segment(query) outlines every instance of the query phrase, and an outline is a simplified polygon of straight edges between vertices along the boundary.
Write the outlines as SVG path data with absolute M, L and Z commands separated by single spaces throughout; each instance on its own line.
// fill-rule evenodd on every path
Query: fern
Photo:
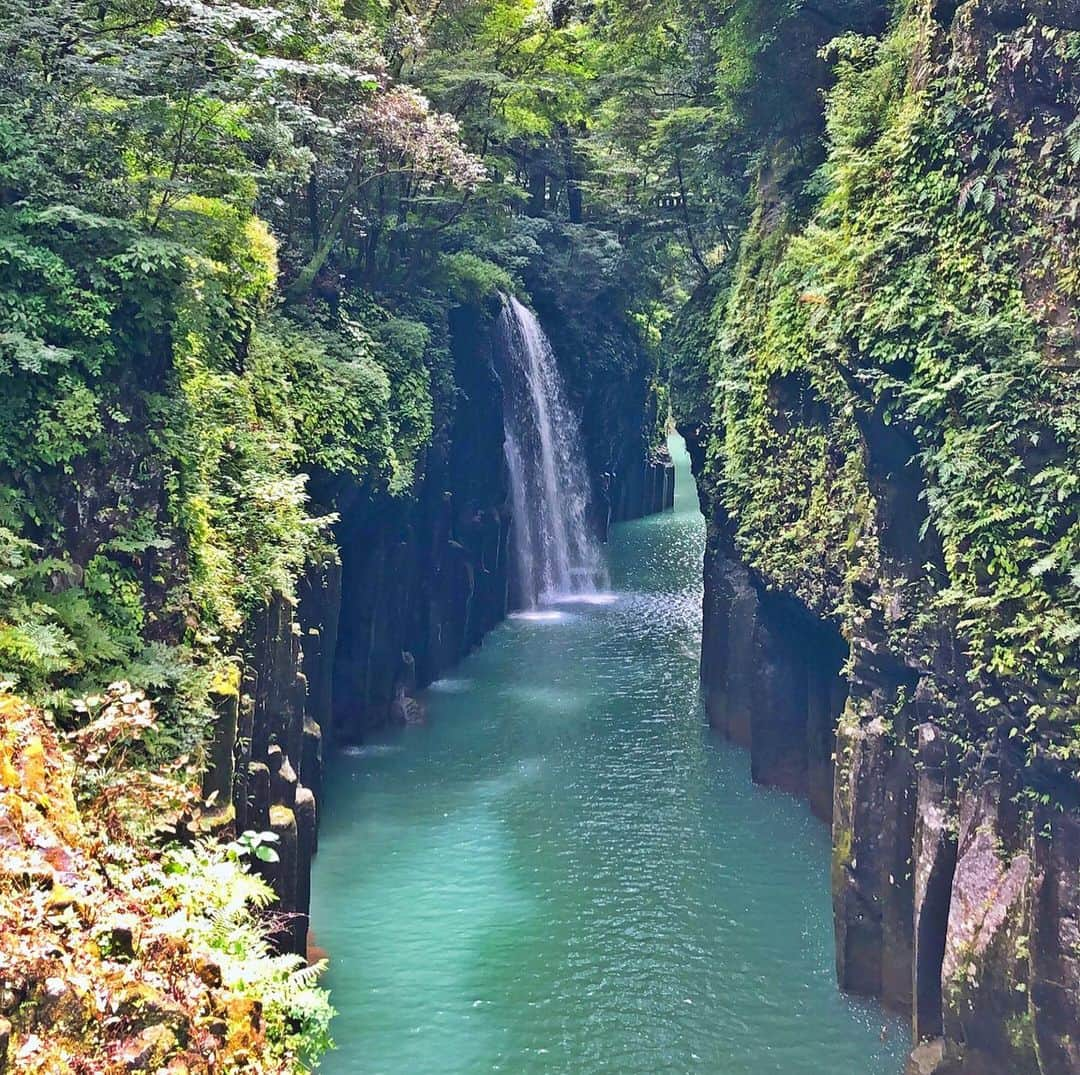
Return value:
M 328 1030 L 333 1014 L 326 992 L 318 985 L 323 965 L 309 966 L 299 955 L 274 955 L 266 933 L 270 920 L 266 913 L 275 897 L 268 885 L 248 870 L 242 843 L 198 843 L 191 847 L 173 847 L 165 854 L 163 878 L 158 889 L 159 910 L 167 914 L 167 930 L 180 933 L 219 966 L 226 989 L 261 1001 L 269 1039 L 280 1056 L 311 1061 L 332 1045 Z

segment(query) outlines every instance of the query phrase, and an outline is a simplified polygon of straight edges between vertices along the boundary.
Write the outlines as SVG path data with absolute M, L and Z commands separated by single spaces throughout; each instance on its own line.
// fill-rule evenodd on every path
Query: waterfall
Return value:
M 578 420 L 566 402 L 553 350 L 535 315 L 514 297 L 505 297 L 500 326 L 505 358 L 505 453 L 510 477 L 513 514 L 512 540 L 516 564 L 519 605 L 529 608 L 594 593 L 603 573 L 601 557 L 590 532 L 588 517 L 590 494 Z

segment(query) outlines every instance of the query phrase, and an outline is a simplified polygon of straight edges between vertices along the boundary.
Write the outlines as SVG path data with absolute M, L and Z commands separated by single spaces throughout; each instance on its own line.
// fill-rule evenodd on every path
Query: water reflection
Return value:
M 397 753 L 338 758 L 329 775 L 330 808 L 321 833 L 313 906 L 315 932 L 334 957 L 329 980 L 339 1012 L 334 1032 L 342 1047 L 326 1064 L 327 1072 L 393 1075 L 652 1075 L 698 1071 L 712 1075 L 898 1075 L 905 1050 L 905 1033 L 874 1006 L 854 1003 L 835 990 L 828 884 L 828 834 L 801 802 L 750 784 L 746 756 L 709 735 L 699 708 L 697 674 L 704 530 L 682 452 L 677 513 L 620 527 L 608 552 L 614 601 L 576 604 L 558 620 L 517 620 L 495 633 L 459 671 L 465 692 L 438 685 L 427 697 L 428 725 L 386 737 Z

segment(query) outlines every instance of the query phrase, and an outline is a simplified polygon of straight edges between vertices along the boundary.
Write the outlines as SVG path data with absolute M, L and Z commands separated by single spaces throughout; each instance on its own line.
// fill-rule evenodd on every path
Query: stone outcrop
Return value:
M 924 681 L 889 655 L 881 640 L 860 639 L 846 647 L 831 628 L 814 622 L 794 601 L 779 597 L 735 559 L 714 526 L 707 552 L 702 683 L 707 716 L 716 729 L 749 750 L 752 779 L 807 797 L 818 816 L 831 817 L 834 845 L 832 878 L 838 983 L 847 991 L 876 998 L 912 1018 L 915 1046 L 909 1071 L 921 1075 L 1064 1075 L 1080 1068 L 1080 830 L 1076 776 L 1047 764 L 1026 767 L 1010 756 L 973 755 L 933 721 L 934 700 Z M 833 794 L 829 808 L 821 800 L 826 784 Z

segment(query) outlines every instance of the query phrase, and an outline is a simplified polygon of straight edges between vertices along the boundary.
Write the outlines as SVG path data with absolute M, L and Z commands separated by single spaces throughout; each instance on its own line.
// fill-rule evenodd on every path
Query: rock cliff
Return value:
M 1003 0 L 945 3 L 910 3 L 881 36 L 842 35 L 826 51 L 836 70 L 824 113 L 824 159 L 783 139 L 771 145 L 757 176 L 754 215 L 732 273 L 692 303 L 676 368 L 676 404 L 694 456 L 709 518 L 702 678 L 710 721 L 749 748 L 754 779 L 804 795 L 833 828 L 833 892 L 839 984 L 911 1014 L 917 1045 L 910 1070 L 986 1075 L 1062 1075 L 1080 1070 L 1077 908 L 1080 904 L 1078 718 L 1077 468 L 1080 450 L 1075 201 L 1079 6 L 1074 3 L 1021 4 Z
M 410 498 L 375 496 L 356 482 L 333 473 L 312 476 L 313 497 L 339 516 L 334 535 L 340 555 L 307 570 L 295 603 L 276 598 L 248 631 L 244 644 L 244 676 L 239 694 L 221 694 L 205 792 L 233 805 L 221 825 L 277 834 L 280 861 L 260 867 L 277 892 L 284 921 L 279 940 L 284 948 L 303 953 L 307 941 L 311 859 L 315 852 L 323 756 L 336 743 L 358 742 L 380 726 L 424 719 L 418 692 L 467 655 L 508 614 L 510 508 L 503 450 L 502 358 L 494 325 L 498 305 L 457 307 L 450 315 L 453 368 L 458 400 L 449 434 L 429 450 L 418 492 Z M 602 458 L 612 469 L 591 468 L 599 507 L 597 527 L 605 531 L 611 521 L 652 513 L 669 506 L 675 489 L 670 461 L 655 456 L 651 440 L 657 417 L 644 380 L 628 378 L 601 400 L 578 395 L 593 459 Z M 580 361 L 556 332 L 560 361 Z M 628 336 L 610 345 L 635 346 Z M 618 469 L 609 464 L 616 444 Z

